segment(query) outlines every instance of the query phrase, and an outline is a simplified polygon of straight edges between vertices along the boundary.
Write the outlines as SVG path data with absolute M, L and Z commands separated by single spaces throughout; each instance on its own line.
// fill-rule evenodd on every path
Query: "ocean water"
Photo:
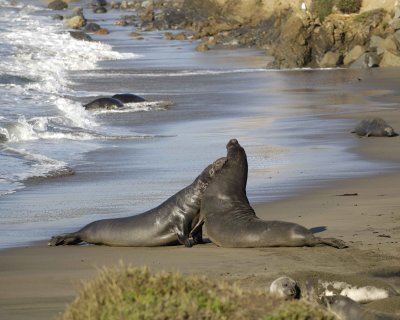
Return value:
M 209 163 L 226 154 L 225 146 L 230 138 L 237 138 L 247 151 L 249 163 L 248 194 L 251 202 L 261 202 L 289 196 L 298 190 L 315 186 L 330 180 L 391 170 L 395 164 L 366 161 L 350 151 L 357 143 L 357 139 L 349 134 L 354 123 L 348 120 L 335 120 L 334 115 L 353 110 L 372 110 L 383 104 L 365 98 L 370 89 L 359 85 L 358 79 L 365 76 L 366 70 L 269 70 L 265 68 L 270 59 L 264 52 L 250 49 L 236 50 L 215 50 L 205 53 L 195 52 L 196 42 L 163 40 L 163 32 L 145 32 L 143 40 L 135 40 L 127 34 L 134 28 L 115 26 L 114 21 L 126 12 L 111 9 L 106 15 L 92 14 L 88 1 L 75 2 L 73 6 L 82 6 L 86 17 L 111 31 L 107 36 L 93 36 L 94 42 L 86 42 L 73 39 L 62 22 L 51 19 L 55 12 L 45 9 L 41 1 L 22 1 L 0 0 L 0 248 L 23 245 L 48 237 L 58 232 L 68 232 L 95 219 L 136 214 L 155 206 L 191 182 Z M 110 96 L 116 93 L 134 93 L 146 98 L 146 102 L 126 105 L 122 111 L 88 112 L 81 105 L 101 96 Z

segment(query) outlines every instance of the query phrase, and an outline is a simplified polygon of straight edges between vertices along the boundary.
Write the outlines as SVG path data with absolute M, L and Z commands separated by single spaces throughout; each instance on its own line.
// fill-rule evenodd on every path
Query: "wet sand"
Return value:
M 245 287 L 266 287 L 271 280 L 281 275 L 304 271 L 325 272 L 341 275 L 368 273 L 372 271 L 389 269 L 400 265 L 400 206 L 399 171 L 360 178 L 347 179 L 330 183 L 317 189 L 309 190 L 294 197 L 255 206 L 257 214 L 264 219 L 277 219 L 295 222 L 317 231 L 319 237 L 337 237 L 347 242 L 350 248 L 339 250 L 328 247 L 237 249 L 220 248 L 211 243 L 188 248 L 182 246 L 151 248 L 118 248 L 94 246 L 49 247 L 44 241 L 28 247 L 0 250 L 0 319 L 54 319 L 75 296 L 80 282 L 95 276 L 97 269 L 106 266 L 115 266 L 121 261 L 128 265 L 139 266 L 147 265 L 154 270 L 165 270 L 208 275 L 211 278 L 220 278 L 239 281 Z M 361 156 L 374 159 L 396 161 L 400 161 L 399 137 L 395 138 L 360 138 L 356 152 Z M 382 117 L 390 120 L 395 129 L 400 127 L 400 116 L 397 110 L 379 112 Z M 400 291 L 399 278 L 389 284 Z M 349 114 L 345 117 L 361 117 L 361 114 Z

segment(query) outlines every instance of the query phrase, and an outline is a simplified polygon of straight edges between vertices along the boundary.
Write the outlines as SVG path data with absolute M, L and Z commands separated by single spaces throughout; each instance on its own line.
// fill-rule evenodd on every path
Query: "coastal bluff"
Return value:
M 142 30 L 160 30 L 185 29 L 190 31 L 189 39 L 200 39 L 200 48 L 219 48 L 254 47 L 262 49 L 275 58 L 271 66 L 275 68 L 300 68 L 305 67 L 318 68 L 351 67 L 359 68 L 400 66 L 400 4 L 394 0 L 377 1 L 367 0 L 342 1 L 338 0 L 324 1 L 320 0 L 294 1 L 262 0 L 165 0 L 142 1 L 136 0 L 110 1 L 110 7 L 136 11 L 139 17 L 138 28 Z

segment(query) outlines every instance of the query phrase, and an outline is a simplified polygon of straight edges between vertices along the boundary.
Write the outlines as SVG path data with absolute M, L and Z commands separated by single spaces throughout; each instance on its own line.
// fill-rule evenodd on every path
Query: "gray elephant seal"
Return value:
M 326 306 L 329 311 L 336 315 L 339 319 L 344 320 L 399 320 L 400 316 L 385 313 L 375 312 L 367 309 L 356 302 L 349 298 L 344 296 L 337 295 L 335 296 L 324 296 L 321 300 L 322 304 Z
M 390 125 L 384 120 L 380 118 L 372 118 L 370 119 L 366 119 L 361 121 L 352 132 L 357 134 L 358 136 L 375 137 L 388 137 L 399 136 Z
M 225 162 L 225 158 L 221 158 L 208 166 L 194 181 L 194 182 L 171 197 L 157 207 L 141 214 L 124 218 L 108 219 L 95 221 L 87 225 L 77 232 L 64 234 L 54 237 L 49 241 L 48 245 L 52 246 L 63 245 L 74 245 L 83 242 L 94 244 L 99 244 L 113 246 L 160 246 L 174 244 L 178 242 L 188 247 L 192 245 L 189 239 L 189 234 L 193 225 L 197 222 L 202 197 L 208 185 L 216 176 L 219 173 Z M 195 243 L 202 242 L 201 230 L 192 235 Z
M 297 282 L 291 278 L 286 276 L 283 276 L 278 278 L 271 283 L 270 288 L 270 292 L 279 296 L 285 299 L 299 299 L 300 297 L 300 289 L 298 286 Z
M 134 103 L 146 101 L 145 99 L 141 97 L 134 94 L 130 94 L 124 93 L 126 94 L 116 94 L 111 97 L 118 100 L 119 100 L 124 103 Z
M 309 230 L 302 226 L 294 223 L 279 221 L 266 221 L 257 217 L 246 196 L 246 188 L 248 171 L 247 155 L 236 139 L 231 139 L 227 145 L 227 160 L 217 177 L 211 182 L 203 196 L 199 223 L 194 227 L 193 233 L 204 223 L 208 235 L 211 241 L 219 246 L 226 247 L 292 247 L 326 245 L 338 248 L 346 248 L 345 242 L 331 238 L 316 238 Z
M 119 100 L 114 98 L 106 97 L 102 97 L 104 98 L 99 98 L 92 101 L 87 104 L 83 105 L 86 110 L 114 110 L 119 109 L 124 107 L 123 103 Z

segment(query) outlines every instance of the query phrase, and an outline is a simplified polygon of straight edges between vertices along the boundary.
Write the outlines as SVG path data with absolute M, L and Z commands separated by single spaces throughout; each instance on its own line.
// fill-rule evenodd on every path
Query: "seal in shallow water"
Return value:
M 77 232 L 64 234 L 54 237 L 49 241 L 48 245 L 52 246 L 63 245 L 74 245 L 82 242 L 114 246 L 160 246 L 174 244 L 178 242 L 188 247 L 192 245 L 189 239 L 189 234 L 193 225 L 198 221 L 201 199 L 208 185 L 215 177 L 219 173 L 225 162 L 225 158 L 221 158 L 208 166 L 194 181 L 194 182 L 171 197 L 157 207 L 141 214 L 129 217 L 95 221 L 87 225 Z M 195 243 L 202 243 L 201 229 L 192 235 Z
M 145 99 L 141 97 L 134 94 L 124 93 L 126 94 L 116 94 L 112 96 L 112 98 L 117 99 L 124 103 L 130 103 L 135 102 L 133 103 L 146 101 Z
M 200 219 L 193 232 L 204 223 L 208 235 L 211 241 L 219 246 L 226 247 L 292 247 L 326 245 L 338 248 L 346 248 L 345 242 L 332 238 L 316 238 L 309 230 L 302 226 L 294 223 L 279 221 L 266 221 L 258 218 L 249 203 L 246 193 L 246 187 L 248 171 L 247 157 L 245 152 L 236 139 L 231 139 L 227 145 L 227 160 L 221 171 L 210 184 L 204 194 L 201 206 Z
M 333 296 L 324 296 L 321 300 L 322 304 L 326 306 L 329 311 L 336 315 L 339 319 L 344 320 L 400 320 L 400 316 L 384 313 L 372 311 L 367 309 L 351 299 L 347 297 L 339 295 Z
M 83 105 L 86 110 L 114 110 L 119 109 L 124 107 L 123 103 L 119 100 L 114 98 L 106 97 L 102 97 L 104 98 L 99 98 L 92 101 L 87 104 Z
M 388 137 L 399 136 L 390 125 L 384 120 L 380 118 L 372 118 L 370 119 L 366 119 L 361 121 L 352 132 L 357 134 L 358 136 L 375 137 Z

